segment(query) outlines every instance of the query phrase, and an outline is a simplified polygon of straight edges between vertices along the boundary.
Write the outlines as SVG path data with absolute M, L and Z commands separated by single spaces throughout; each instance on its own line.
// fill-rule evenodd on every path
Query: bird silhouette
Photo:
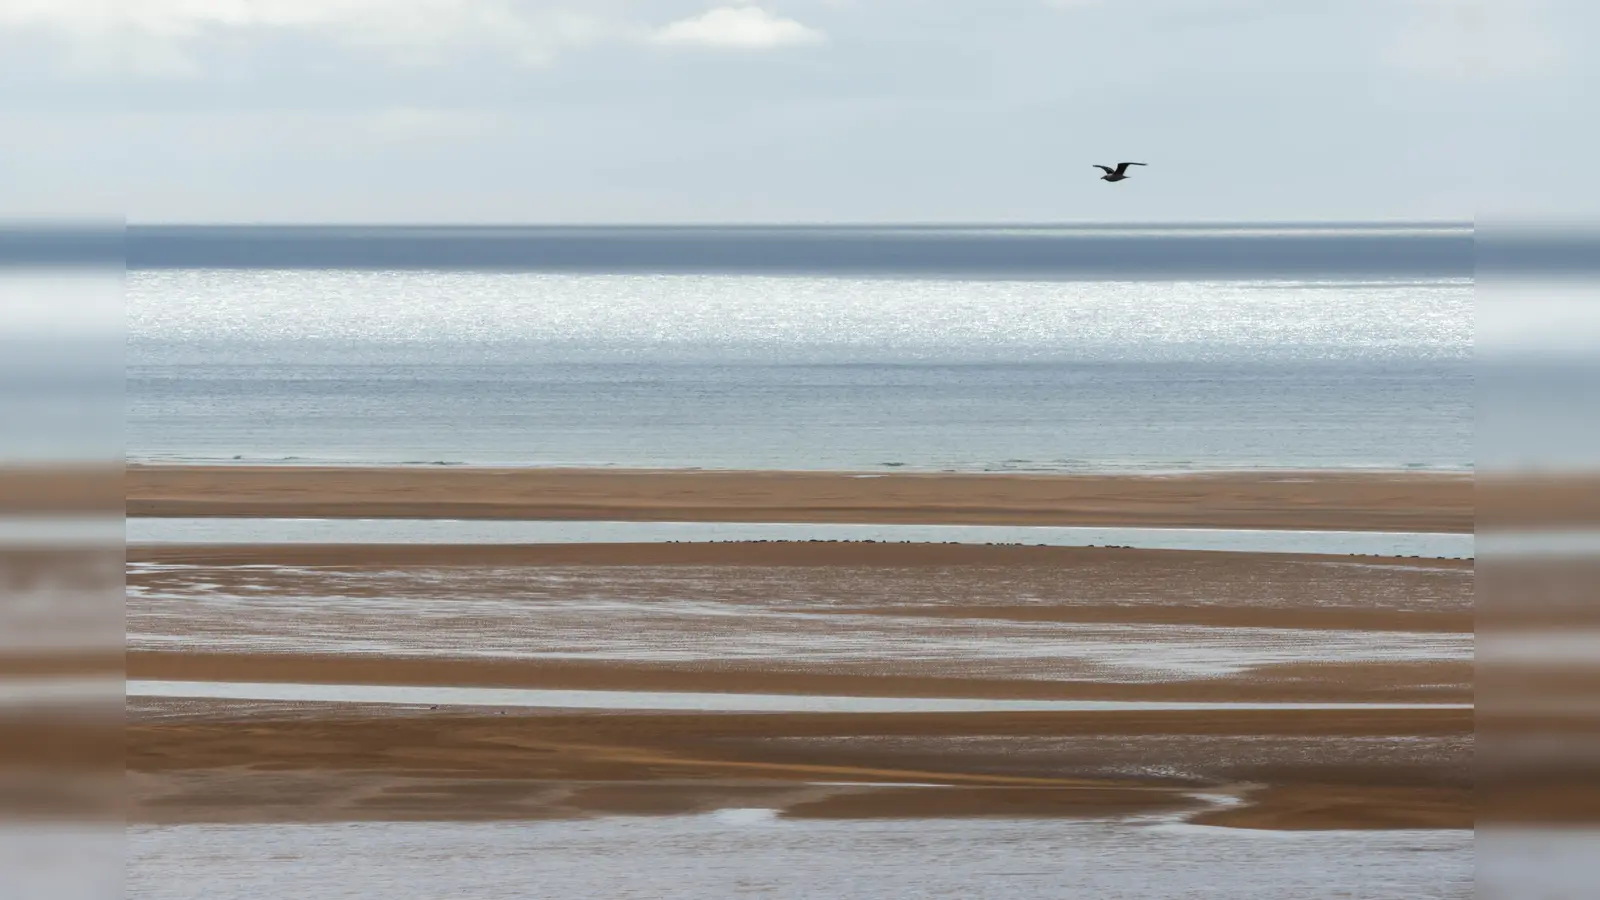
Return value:
M 1128 178 L 1126 171 L 1128 167 L 1133 165 L 1144 166 L 1144 163 L 1132 162 L 1120 162 L 1114 169 L 1110 167 L 1102 165 L 1095 165 L 1095 167 L 1101 169 L 1106 173 L 1101 179 L 1110 182 L 1116 182 Z

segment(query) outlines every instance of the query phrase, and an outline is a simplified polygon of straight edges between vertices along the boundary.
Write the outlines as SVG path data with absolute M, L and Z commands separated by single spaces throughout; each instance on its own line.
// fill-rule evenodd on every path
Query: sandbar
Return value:
M 790 816 L 831 818 L 1096 816 L 1207 809 L 1197 795 L 1220 792 L 1237 795 L 1219 823 L 1274 828 L 1471 828 L 1471 711 L 982 713 L 861 716 L 830 714 L 564 714 L 484 715 L 450 711 L 398 714 L 352 708 L 268 708 L 254 713 L 199 703 L 168 716 L 142 715 L 129 724 L 127 748 L 132 821 L 344 821 L 351 820 L 575 818 L 601 814 L 668 814 L 762 805 Z M 1159 771 L 1139 769 L 1144 758 L 1160 761 Z
M 132 465 L 124 477 L 128 516 L 216 517 L 530 519 L 553 520 L 1022 525 L 1255 528 L 1469 533 L 1474 527 L 1474 480 L 1467 473 L 1263 472 L 1166 475 L 1066 475 L 923 473 L 765 472 L 597 469 Z

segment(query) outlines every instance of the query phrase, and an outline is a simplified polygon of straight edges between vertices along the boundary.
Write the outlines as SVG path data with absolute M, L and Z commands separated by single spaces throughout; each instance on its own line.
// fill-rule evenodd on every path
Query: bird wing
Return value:
M 1115 174 L 1112 168 L 1107 166 L 1095 164 L 1094 167 L 1102 170 L 1108 174 Z
M 1122 175 L 1120 174 L 1125 174 L 1127 167 L 1131 165 L 1135 165 L 1144 166 L 1144 163 L 1132 162 L 1122 162 L 1118 164 L 1115 174 Z

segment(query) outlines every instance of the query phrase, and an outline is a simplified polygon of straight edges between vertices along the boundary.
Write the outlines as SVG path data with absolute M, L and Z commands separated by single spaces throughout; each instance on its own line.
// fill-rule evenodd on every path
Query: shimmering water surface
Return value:
M 319 258 L 312 243 L 281 258 L 193 251 L 128 274 L 128 453 L 133 459 L 377 463 L 466 463 L 872 470 L 885 468 L 1044 471 L 1258 467 L 1466 468 L 1472 465 L 1472 351 L 1474 312 L 1470 270 L 1430 260 L 1430 233 L 1378 229 L 1349 245 L 1331 231 L 1318 251 L 1338 266 L 1278 266 L 1295 253 L 1273 244 L 1198 244 L 1184 235 L 1104 235 L 1105 244 L 1040 244 L 1037 233 L 971 229 L 934 235 L 912 267 L 853 265 L 892 253 L 891 238 L 867 230 L 832 235 L 839 249 L 787 268 L 774 262 L 812 237 L 778 235 L 741 245 L 746 256 L 676 268 L 663 248 L 689 253 L 679 234 L 588 236 L 609 249 L 571 264 L 547 254 L 495 269 L 417 249 L 410 259 L 436 259 L 432 269 L 402 271 L 365 251 Z M 945 272 L 936 263 L 977 253 L 994 263 Z M 1228 266 L 1173 269 L 1160 261 L 1207 260 L 1206 247 Z M 1119 270 L 1096 269 L 1100 260 L 1125 259 Z
M 501 824 L 414 823 L 129 827 L 126 897 L 157 900 L 198 897 L 411 900 L 442 898 L 623 897 L 723 900 L 751 896 L 782 898 L 841 897 L 863 900 L 1093 897 L 1111 900 L 1161 900 L 1214 896 L 1245 900 L 1361 898 L 1365 900 L 1449 900 L 1474 896 L 1471 832 L 1266 832 L 1185 825 L 1158 818 L 1083 821 L 1039 820 L 811 821 L 783 820 L 757 808 L 697 816 Z

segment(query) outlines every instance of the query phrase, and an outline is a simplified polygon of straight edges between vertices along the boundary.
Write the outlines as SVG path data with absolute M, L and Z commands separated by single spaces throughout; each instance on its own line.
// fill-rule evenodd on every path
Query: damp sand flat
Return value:
M 243 601 L 248 611 L 202 610 L 192 619 L 181 615 L 204 604 L 187 603 L 130 616 L 129 652 L 349 656 L 495 663 L 584 661 L 625 665 L 659 664 L 686 667 L 756 667 L 795 672 L 846 672 L 1049 681 L 1088 680 L 1127 684 L 1236 677 L 1264 667 L 1471 663 L 1476 642 L 1472 635 L 1417 632 L 1100 623 L 992 622 L 979 619 L 772 613 L 741 620 L 717 609 L 630 609 L 620 604 L 574 605 L 547 615 L 538 607 L 476 603 L 452 610 L 422 603 L 324 604 L 297 618 L 293 606 Z
M 126 662 L 134 679 L 400 687 L 418 685 L 608 692 L 606 700 L 635 706 L 660 694 L 761 694 L 760 704 L 863 697 L 876 712 L 492 708 L 297 700 L 132 697 L 127 762 L 137 822 L 537 819 L 765 808 L 787 821 L 943 820 L 1003 817 L 1124 818 L 1180 809 L 1193 820 L 1253 829 L 1457 829 L 1471 826 L 1468 662 L 1447 660 L 1253 666 L 1240 677 L 1143 684 L 1042 681 L 1037 652 L 1002 679 L 895 673 L 915 652 L 910 638 L 883 660 L 846 667 L 835 655 L 807 672 L 778 657 L 665 666 L 624 659 L 471 659 L 439 640 L 446 654 L 412 660 L 375 653 L 334 655 L 133 650 Z M 966 545 L 694 544 L 519 546 L 302 546 L 130 547 L 131 608 L 147 614 L 140 633 L 185 639 L 184 612 L 214 616 L 191 636 L 216 643 L 286 628 L 319 595 L 353 613 L 364 602 L 413 604 L 448 619 L 451 596 L 469 616 L 506 625 L 521 611 L 572 639 L 607 606 L 623 628 L 659 617 L 629 651 L 671 652 L 689 620 L 730 622 L 715 638 L 759 650 L 764 635 L 739 620 L 819 622 L 832 631 L 871 621 L 891 629 L 953 628 L 944 656 L 981 661 L 984 633 L 1013 635 L 1012 626 L 1175 626 L 1224 637 L 1256 616 L 1287 635 L 1296 616 L 1323 637 L 1412 621 L 1422 627 L 1388 631 L 1440 647 L 1463 636 L 1457 617 L 1470 608 L 1470 562 Z M 1156 702 L 1155 707 L 1065 705 L 1045 710 L 1001 710 L 982 700 Z M 910 712 L 887 696 L 963 702 L 979 711 Z M 1208 810 L 1196 791 L 1231 795 L 1239 805 Z M 1199 620 L 1148 622 L 1152 609 Z M 1084 745 L 1119 733 L 1141 743 Z M 886 782 L 944 785 L 939 788 L 869 788 Z M 1232 643 L 1233 660 L 1251 662 L 1247 645 Z M 825 652 L 853 652 L 841 634 Z M 1397 683 L 1416 696 L 1393 697 Z M 1254 662 L 1272 657 L 1264 642 Z
M 1474 522 L 1473 477 L 1467 473 L 1258 472 L 1159 476 L 898 474 L 867 477 L 845 472 L 743 472 L 664 470 L 301 467 L 293 466 L 173 466 L 129 466 L 125 482 L 129 516 L 301 518 L 417 518 L 636 521 L 764 522 L 1257 528 L 1471 533 Z
M 170 680 L 303 681 L 551 688 L 1016 697 L 1020 699 L 1183 699 L 1138 688 L 1177 683 L 1196 700 L 1439 701 L 1464 692 L 1472 658 L 1472 571 L 1464 564 L 1192 553 L 1021 548 L 816 545 L 652 545 L 564 548 L 304 547 L 130 549 L 127 624 L 130 676 Z
M 130 698 L 126 751 L 133 820 L 171 822 L 549 819 L 632 814 L 680 814 L 759 805 L 788 817 L 849 819 L 1010 816 L 1076 818 L 1181 810 L 1199 822 L 1255 829 L 1471 828 L 1473 711 L 1453 708 L 1152 709 L 1144 708 L 958 712 L 727 712 L 444 707 L 437 710 L 394 704 L 153 698 Z
M 1471 582 L 1449 575 L 1430 580 L 1400 572 L 1400 583 L 1429 584 L 1439 593 L 1398 609 L 1375 602 L 1377 590 L 1398 588 L 1390 579 L 1307 568 L 1299 604 L 1247 605 L 1263 598 L 1190 595 L 1167 606 L 1149 598 L 1095 603 L 1072 590 L 1073 581 L 1045 572 L 1029 578 L 896 570 L 580 567 L 516 567 L 466 571 L 447 569 L 291 569 L 164 566 L 152 571 L 135 564 L 129 578 L 126 641 L 132 652 L 340 655 L 438 659 L 757 667 L 777 671 L 1123 682 L 1173 681 L 1236 676 L 1264 666 L 1471 661 L 1474 645 L 1469 613 L 1457 605 Z M 1328 607 L 1307 601 L 1319 586 Z
M 982 700 L 1101 700 L 1155 702 L 1340 703 L 1464 703 L 1472 700 L 1472 665 L 1471 661 L 1262 666 L 1236 677 L 1138 682 L 1079 679 L 1050 680 L 1024 677 L 898 674 L 892 667 L 869 667 L 856 671 L 795 671 L 772 665 L 678 665 L 597 660 L 476 660 L 434 656 L 421 658 L 280 653 L 207 653 L 176 651 L 129 651 L 125 658 L 127 676 L 141 680 L 263 683 L 267 684 L 438 685 L 542 690 L 661 691 L 680 693 L 955 698 Z

